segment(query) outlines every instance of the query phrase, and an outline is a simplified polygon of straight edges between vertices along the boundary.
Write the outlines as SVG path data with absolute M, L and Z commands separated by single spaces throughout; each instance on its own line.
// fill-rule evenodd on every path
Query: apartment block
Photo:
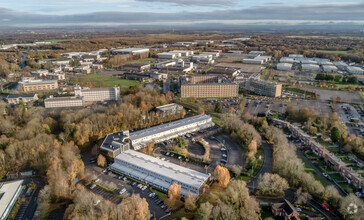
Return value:
M 80 86 L 76 86 L 74 89 L 75 93 L 75 96 L 83 96 L 85 102 L 103 101 L 107 101 L 111 100 L 116 101 L 120 99 L 120 87 L 104 88 L 81 88 Z

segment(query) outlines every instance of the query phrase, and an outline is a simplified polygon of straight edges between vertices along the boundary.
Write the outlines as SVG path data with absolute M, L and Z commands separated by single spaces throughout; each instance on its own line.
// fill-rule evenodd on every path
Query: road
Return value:
M 329 211 L 326 211 L 326 210 L 322 208 L 320 204 L 314 200 L 310 199 L 312 200 L 309 200 L 308 202 L 311 206 L 322 214 L 327 218 L 331 220 L 339 220 L 341 219 Z
M 348 194 L 340 187 L 339 187 L 335 184 L 327 179 L 323 174 L 320 169 L 318 169 L 316 165 L 312 163 L 312 161 L 307 158 L 302 151 L 298 150 L 296 152 L 299 157 L 306 163 L 310 165 L 314 170 L 314 171 L 317 175 L 321 176 L 323 180 L 324 180 L 327 185 L 333 185 L 338 191 L 341 196 L 345 197 Z
M 261 146 L 263 150 L 264 154 L 263 163 L 261 168 L 257 174 L 247 183 L 247 186 L 251 192 L 254 192 L 255 188 L 258 184 L 258 181 L 260 176 L 265 174 L 266 173 L 270 173 L 272 169 L 273 161 L 273 151 L 271 147 L 266 141 L 267 140 L 262 139 L 262 143 Z

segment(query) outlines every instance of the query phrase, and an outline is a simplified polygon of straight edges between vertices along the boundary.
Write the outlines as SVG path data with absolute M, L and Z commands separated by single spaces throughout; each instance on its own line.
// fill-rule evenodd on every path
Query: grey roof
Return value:
M 63 101 L 77 100 L 81 100 L 84 98 L 80 96 L 70 96 L 68 97 L 54 97 L 45 99 L 46 102 L 51 102 L 56 101 L 54 102 Z
M 41 80 L 37 80 L 35 81 L 27 81 L 19 82 L 20 84 L 29 85 L 34 85 L 45 84 L 49 84 L 59 82 L 56 80 L 45 80 L 39 81 Z
M 37 94 L 12 94 L 14 95 L 9 95 L 8 94 L 7 99 L 11 99 L 24 98 L 35 98 L 33 97 Z
M 130 135 L 130 139 L 133 140 L 139 139 L 155 134 L 169 131 L 179 127 L 188 125 L 192 123 L 197 123 L 195 122 L 211 119 L 211 117 L 207 115 L 198 115 L 194 116 L 182 119 L 168 123 L 141 130 L 133 132 Z
M 173 163 L 156 158 L 133 150 L 127 150 L 119 154 L 115 159 L 115 163 L 110 166 L 121 169 L 125 167 L 118 163 L 118 160 L 124 161 L 128 163 L 137 167 L 140 167 L 150 172 L 147 172 L 143 172 L 142 179 L 148 178 L 150 182 L 151 181 L 158 181 L 163 182 L 164 179 L 160 178 L 156 178 L 156 176 L 152 175 L 148 175 L 148 173 L 156 173 L 166 178 L 172 179 L 172 184 L 173 182 L 182 183 L 192 186 L 199 189 L 202 184 L 211 176 L 194 170 L 177 165 Z M 129 169 L 129 172 L 136 172 Z M 127 167 L 130 169 L 132 167 Z M 168 186 L 164 188 L 169 188 Z
M 23 180 L 20 180 L 16 181 L 6 182 L 0 183 L 0 217 L 6 217 L 2 215 L 4 215 L 6 210 L 10 204 L 12 199 L 16 196 L 17 191 L 21 186 L 23 182 Z
M 170 103 L 172 104 L 169 104 L 161 106 L 156 107 L 156 109 L 160 110 L 161 111 L 167 111 L 171 109 L 175 109 L 179 107 L 183 107 L 182 106 L 175 103 Z

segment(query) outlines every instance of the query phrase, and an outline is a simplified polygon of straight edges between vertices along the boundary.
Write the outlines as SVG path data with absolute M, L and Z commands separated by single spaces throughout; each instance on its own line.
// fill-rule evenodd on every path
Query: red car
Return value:
M 329 209 L 325 204 L 321 204 L 321 207 L 327 211 L 329 211 Z

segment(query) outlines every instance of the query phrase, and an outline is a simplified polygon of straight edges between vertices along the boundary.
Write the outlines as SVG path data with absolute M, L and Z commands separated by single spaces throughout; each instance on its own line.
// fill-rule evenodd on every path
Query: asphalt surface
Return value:
M 320 204 L 314 200 L 313 201 L 312 199 L 308 201 L 308 205 L 309 204 L 315 209 L 325 216 L 327 218 L 331 220 L 339 220 L 341 219 L 329 211 L 326 211 L 326 210 L 322 208 Z
M 263 150 L 264 154 L 264 157 L 262 166 L 258 173 L 247 183 L 247 186 L 251 192 L 254 192 L 255 188 L 258 184 L 259 180 L 260 179 L 258 178 L 266 173 L 270 173 L 272 169 L 273 163 L 273 151 L 271 147 L 266 141 L 267 140 L 262 139 L 262 143 L 261 146 Z

